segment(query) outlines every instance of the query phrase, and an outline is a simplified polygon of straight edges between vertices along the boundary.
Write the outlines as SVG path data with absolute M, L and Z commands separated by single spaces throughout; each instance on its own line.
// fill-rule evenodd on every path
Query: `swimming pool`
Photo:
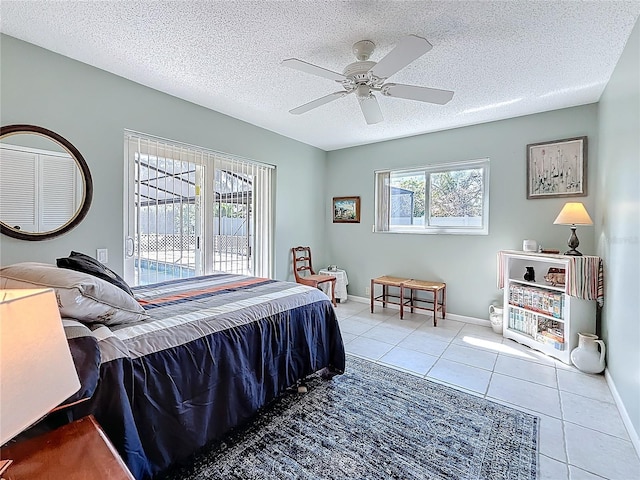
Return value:
M 136 285 L 145 285 L 183 278 L 187 278 L 195 276 L 195 269 L 185 266 L 177 265 L 146 259 L 135 259 L 135 267 Z

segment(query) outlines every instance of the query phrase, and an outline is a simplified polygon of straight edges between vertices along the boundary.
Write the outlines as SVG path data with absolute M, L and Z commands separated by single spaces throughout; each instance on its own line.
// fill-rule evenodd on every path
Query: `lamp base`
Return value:
M 565 251 L 564 255 L 578 256 L 582 256 L 582 253 L 576 250 L 579 245 L 579 241 L 576 232 L 576 226 L 572 224 L 571 229 L 571 235 L 567 243 L 570 249 L 566 253 Z

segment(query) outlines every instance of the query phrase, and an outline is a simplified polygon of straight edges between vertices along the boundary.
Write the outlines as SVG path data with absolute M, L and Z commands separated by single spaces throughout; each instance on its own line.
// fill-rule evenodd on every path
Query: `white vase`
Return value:
M 490 307 L 490 318 L 491 326 L 494 332 L 499 334 L 503 334 L 503 308 L 492 305 Z
M 598 335 L 583 333 L 578 333 L 579 340 L 578 347 L 572 350 L 570 356 L 573 363 L 581 372 L 596 374 L 603 371 L 605 367 L 605 356 L 606 348 L 604 342 L 598 339 Z M 600 345 L 600 351 L 597 350 Z

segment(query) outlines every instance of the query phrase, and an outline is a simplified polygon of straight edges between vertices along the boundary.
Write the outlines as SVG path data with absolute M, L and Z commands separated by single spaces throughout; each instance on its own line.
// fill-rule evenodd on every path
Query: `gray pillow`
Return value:
M 7 289 L 34 288 L 54 288 L 61 316 L 75 319 L 87 323 L 100 323 L 106 325 L 115 325 L 139 321 L 148 318 L 143 308 L 133 297 L 114 285 L 106 281 L 89 274 L 66 269 L 58 268 L 54 265 L 31 262 L 24 262 L 0 268 L 0 288 Z

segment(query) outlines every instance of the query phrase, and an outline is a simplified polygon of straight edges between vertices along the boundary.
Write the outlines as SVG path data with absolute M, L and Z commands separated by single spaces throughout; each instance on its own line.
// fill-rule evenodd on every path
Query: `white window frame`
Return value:
M 437 164 L 407 168 L 376 170 L 374 186 L 375 194 L 375 219 L 374 232 L 379 233 L 441 234 L 484 235 L 489 235 L 489 190 L 490 162 L 489 157 L 475 160 Z M 431 201 L 430 192 L 430 175 L 450 171 L 466 170 L 482 168 L 483 194 L 482 221 L 480 226 L 439 226 L 428 224 Z M 388 179 L 391 174 L 408 173 L 413 172 L 425 174 L 425 225 L 390 225 L 389 219 L 390 209 L 390 191 L 390 185 Z

